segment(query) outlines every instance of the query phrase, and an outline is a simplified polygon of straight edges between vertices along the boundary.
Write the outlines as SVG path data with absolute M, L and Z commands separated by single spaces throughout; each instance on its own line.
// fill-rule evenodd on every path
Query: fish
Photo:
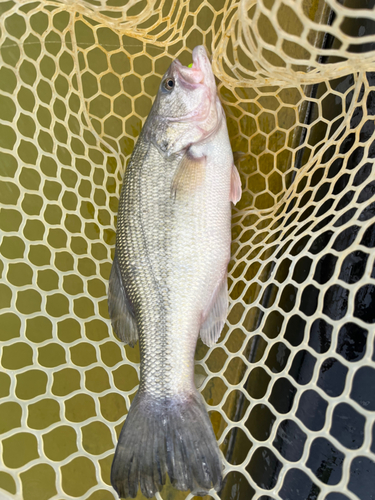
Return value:
M 233 159 L 224 111 L 218 96 L 214 74 L 204 46 L 196 46 L 192 52 L 193 64 L 188 68 L 175 59 L 163 77 L 153 105 L 142 129 L 125 172 L 119 200 L 115 252 L 109 280 L 108 309 L 114 331 L 118 338 L 133 347 L 139 341 L 140 353 L 140 382 L 119 437 L 111 470 L 111 484 L 121 498 L 135 498 L 139 488 L 145 497 L 151 498 L 162 489 L 168 474 L 173 487 L 202 496 L 213 488 L 218 491 L 222 485 L 223 461 L 203 398 L 194 385 L 194 357 L 198 336 L 209 346 L 214 345 L 220 336 L 228 311 L 227 267 L 230 259 L 232 203 L 236 204 L 241 196 L 241 180 Z

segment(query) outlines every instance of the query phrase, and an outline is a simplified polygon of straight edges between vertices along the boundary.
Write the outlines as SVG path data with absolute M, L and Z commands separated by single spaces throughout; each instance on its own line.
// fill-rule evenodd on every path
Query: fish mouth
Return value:
M 211 65 L 204 46 L 198 46 L 194 48 L 192 55 L 193 63 L 191 67 L 184 66 L 177 60 L 175 61 L 176 65 L 176 70 L 180 78 L 180 82 L 182 86 L 187 86 L 190 88 L 195 88 L 199 85 L 204 85 L 210 89 L 216 91 L 216 87 L 213 73 L 212 72 Z
M 192 55 L 193 61 L 192 67 L 186 67 L 181 65 L 181 76 L 188 82 L 194 84 L 194 83 L 203 84 L 211 90 L 216 90 L 215 79 L 212 71 L 211 64 L 204 46 L 201 45 L 194 48 Z
M 216 86 L 214 76 L 212 72 L 211 65 L 204 46 L 196 46 L 193 51 L 193 63 L 191 67 L 184 66 L 177 60 L 174 61 L 173 72 L 177 78 L 180 86 L 188 90 L 193 90 L 203 86 L 205 97 L 199 106 L 186 115 L 175 118 L 169 118 L 171 122 L 184 121 L 203 121 L 208 117 L 212 103 L 215 102 L 216 90 Z

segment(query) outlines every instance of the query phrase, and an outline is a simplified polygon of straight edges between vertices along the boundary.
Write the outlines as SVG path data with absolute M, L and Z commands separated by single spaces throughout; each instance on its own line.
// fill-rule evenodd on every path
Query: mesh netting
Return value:
M 12 497 L 27 500 L 69 499 L 112 500 L 116 497 L 108 479 L 116 441 L 139 381 L 139 349 L 122 345 L 113 335 L 108 316 L 106 290 L 113 255 L 117 207 L 122 173 L 158 88 L 160 78 L 175 57 L 189 65 L 193 47 L 203 43 L 213 56 L 213 64 L 242 181 L 243 195 L 233 214 L 233 243 L 229 277 L 231 305 L 226 326 L 216 347 L 210 349 L 198 341 L 196 380 L 208 404 L 213 425 L 225 458 L 226 484 L 219 496 L 225 500 L 373 500 L 375 467 L 375 354 L 374 350 L 375 294 L 375 204 L 374 147 L 375 75 L 369 72 L 375 65 L 375 12 L 370 1 L 274 0 L 190 0 L 134 1 L 130 0 L 38 1 L 21 0 L 0 2 L 0 259 L 0 336 L 1 342 L 0 401 L 0 488 Z M 158 498 L 189 499 L 191 494 L 178 492 L 168 485 Z

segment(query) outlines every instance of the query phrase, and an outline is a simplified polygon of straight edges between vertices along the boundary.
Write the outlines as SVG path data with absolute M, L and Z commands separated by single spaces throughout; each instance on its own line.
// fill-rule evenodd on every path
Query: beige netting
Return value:
M 375 63 L 375 13 L 372 2 L 321 0 L 190 0 L 131 1 L 123 0 L 18 1 L 0 2 L 0 231 L 0 308 L 1 369 L 0 374 L 0 488 L 14 498 L 36 500 L 80 498 L 94 500 L 115 499 L 108 475 L 117 437 L 138 384 L 139 350 L 123 346 L 113 335 L 108 318 L 106 291 L 114 247 L 117 205 L 123 170 L 157 91 L 161 76 L 175 57 L 189 65 L 193 47 L 203 43 L 211 54 L 234 151 L 240 152 L 238 162 L 244 194 L 233 215 L 233 239 L 230 284 L 231 305 L 227 324 L 216 347 L 209 349 L 198 341 L 196 378 L 210 409 L 215 432 L 226 458 L 226 484 L 220 496 L 225 500 L 266 499 L 299 500 L 374 500 L 375 453 L 374 430 L 375 392 L 374 314 L 375 178 L 372 166 L 374 154 L 375 75 L 371 72 Z M 192 498 L 167 486 L 160 498 Z

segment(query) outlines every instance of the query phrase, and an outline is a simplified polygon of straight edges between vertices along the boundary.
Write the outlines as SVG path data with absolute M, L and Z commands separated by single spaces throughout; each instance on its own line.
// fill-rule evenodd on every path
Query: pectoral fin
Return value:
M 117 257 L 115 254 L 109 280 L 108 303 L 109 314 L 114 331 L 119 339 L 133 347 L 138 340 L 138 335 L 137 326 L 132 308 L 127 298 L 125 290 Z
M 190 194 L 198 187 L 202 184 L 205 176 L 206 156 L 195 158 L 188 153 L 186 153 L 180 163 L 173 178 L 171 186 L 171 197 L 175 199 L 181 196 Z
M 228 311 L 228 296 L 227 275 L 225 274 L 224 278 L 218 286 L 213 295 L 209 308 L 209 313 L 201 327 L 200 334 L 202 341 L 207 345 L 211 347 L 216 343 L 224 326 Z
M 233 163 L 232 167 L 231 176 L 231 184 L 230 199 L 233 203 L 235 205 L 240 199 L 242 195 L 241 181 L 240 178 L 238 171 L 235 165 Z

